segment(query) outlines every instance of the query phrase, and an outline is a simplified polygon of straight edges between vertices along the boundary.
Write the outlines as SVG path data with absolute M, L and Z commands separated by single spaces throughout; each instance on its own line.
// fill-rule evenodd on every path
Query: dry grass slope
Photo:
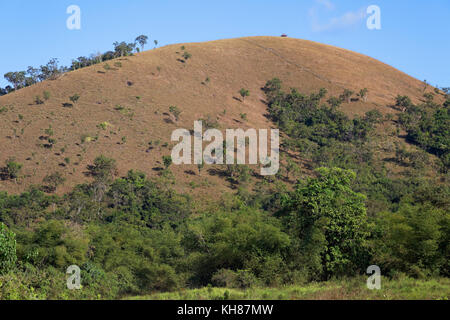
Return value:
M 264 95 L 260 88 L 271 78 L 278 77 L 288 86 L 296 87 L 302 92 L 309 93 L 325 86 L 332 95 L 339 95 L 346 87 L 356 92 L 365 87 L 370 90 L 367 103 L 361 101 L 343 105 L 343 111 L 352 116 L 375 108 L 386 114 L 394 111 L 386 106 L 392 102 L 397 94 L 408 95 L 416 102 L 423 96 L 423 83 L 387 65 L 366 56 L 335 47 L 297 39 L 268 37 L 253 37 L 209 42 L 171 45 L 68 73 L 56 80 L 43 82 L 0 98 L 0 107 L 7 108 L 0 115 L 0 165 L 11 157 L 24 164 L 22 178 L 17 181 L 0 181 L 0 189 L 17 194 L 33 184 L 40 184 L 47 173 L 60 172 L 68 179 L 58 192 L 65 192 L 75 185 L 89 180 L 84 173 L 96 156 L 103 154 L 117 160 L 120 175 L 125 174 L 130 169 L 137 169 L 156 176 L 162 156 L 170 154 L 170 136 L 175 127 L 192 128 L 194 120 L 208 117 L 217 118 L 221 128 L 265 128 L 273 126 L 265 116 Z M 229 190 L 221 179 L 204 172 L 200 175 L 186 174 L 190 170 L 197 172 L 196 167 L 173 167 L 179 191 L 187 191 L 191 181 L 208 187 L 194 189 L 199 196 Z M 46 129 L 51 127 L 56 144 L 50 149 L 45 147 Z M 170 106 L 177 106 L 182 112 L 178 122 L 168 115 Z M 252 95 L 241 102 L 236 99 L 240 88 L 248 88 Z M 44 104 L 36 105 L 34 101 L 37 94 L 42 97 L 45 90 L 52 95 Z M 183 45 L 192 56 L 188 61 L 182 63 Z M 75 94 L 81 95 L 77 103 L 73 103 L 68 99 Z M 247 121 L 241 120 L 240 113 L 247 113 Z

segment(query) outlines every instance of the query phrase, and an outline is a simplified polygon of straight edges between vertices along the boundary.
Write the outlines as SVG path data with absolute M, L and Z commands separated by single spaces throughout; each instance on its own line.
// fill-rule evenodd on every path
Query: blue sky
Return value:
M 99 0 L 38 0 L 2 1 L 0 9 L 0 21 L 2 48 L 0 52 L 0 87 L 8 84 L 2 77 L 6 72 L 24 70 L 29 66 L 39 66 L 55 56 L 62 64 L 69 65 L 72 58 L 112 49 L 112 42 L 125 40 L 131 43 L 137 35 L 146 34 L 152 40 L 157 39 L 161 45 L 185 42 L 197 42 L 227 38 L 264 35 L 278 36 L 285 33 L 292 37 L 306 39 L 329 44 L 356 51 L 371 56 L 395 67 L 421 80 L 425 79 L 433 85 L 450 88 L 450 1 L 446 0 L 373 0 L 369 1 L 361 0 L 229 0 L 225 1 L 211 0 L 178 1 L 174 0 L 133 0 L 121 1 Z M 381 9 L 382 30 L 368 30 L 366 8 L 370 5 L 378 5 Z M 69 5 L 78 5 L 81 9 L 81 30 L 68 30 L 66 26 L 67 15 L 66 10 Z

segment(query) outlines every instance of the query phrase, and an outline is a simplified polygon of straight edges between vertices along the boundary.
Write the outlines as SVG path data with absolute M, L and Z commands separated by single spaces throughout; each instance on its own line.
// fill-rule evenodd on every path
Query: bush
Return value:
M 250 91 L 246 89 L 242 88 L 243 89 L 240 89 L 239 93 L 241 96 L 244 101 L 246 97 L 250 96 Z
M 6 161 L 6 166 L 5 170 L 7 175 L 10 179 L 17 179 L 21 170 L 23 166 L 23 165 L 17 162 L 12 158 L 10 158 L 10 159 Z
M 71 102 L 75 103 L 80 99 L 80 95 L 76 94 L 70 97 L 69 98 Z
M 46 189 L 51 193 L 55 192 L 58 186 L 64 183 L 66 179 L 63 177 L 61 173 L 57 172 L 54 173 L 49 175 L 47 175 L 43 180 L 43 181 L 46 185 Z
M 434 208 L 429 205 L 422 205 L 414 206 L 407 204 L 403 204 L 397 213 L 385 212 L 379 213 L 375 221 L 376 225 L 374 234 L 376 238 L 373 243 L 374 254 L 373 259 L 373 263 L 379 265 L 386 272 L 392 275 L 401 272 L 414 277 L 420 277 L 441 275 L 448 276 L 449 266 L 449 241 L 450 220 L 448 214 L 443 210 Z
M 44 102 L 38 94 L 37 96 L 36 96 L 34 101 L 36 105 L 40 105 L 44 104 Z
M 0 275 L 7 273 L 12 270 L 15 266 L 17 260 L 16 251 L 16 245 L 15 234 L 8 229 L 3 223 L 0 223 Z
M 225 287 L 230 288 L 235 287 L 237 278 L 237 274 L 233 270 L 225 269 L 221 269 L 218 271 L 212 276 L 211 281 L 212 285 L 216 286 L 217 287 Z
M 51 95 L 49 91 L 44 91 L 43 94 L 43 96 L 46 101 L 50 99 Z

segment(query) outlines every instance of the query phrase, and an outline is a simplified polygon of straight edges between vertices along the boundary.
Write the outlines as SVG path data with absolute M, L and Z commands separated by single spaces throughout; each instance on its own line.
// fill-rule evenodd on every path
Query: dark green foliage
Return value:
M 331 169 L 321 168 L 317 170 L 319 177 L 311 179 L 305 184 L 299 184 L 294 192 L 286 201 L 286 207 L 283 211 L 283 215 L 286 224 L 294 238 L 298 249 L 303 255 L 296 254 L 300 263 L 315 275 L 329 277 L 333 275 L 351 275 L 363 268 L 366 257 L 366 240 L 368 235 L 366 209 L 364 204 L 365 198 L 362 194 L 357 193 L 352 190 L 351 186 L 355 176 L 353 172 L 335 168 Z
M 63 177 L 61 173 L 57 172 L 56 172 L 46 176 L 43 180 L 44 185 L 45 183 L 45 188 L 48 192 L 52 193 L 56 191 L 57 187 L 64 183 L 66 179 Z
M 6 165 L 3 169 L 2 167 L 3 175 L 8 179 L 17 179 L 23 166 L 21 163 L 16 162 L 14 158 L 11 158 L 6 161 Z
M 273 79 L 267 83 L 264 89 L 267 95 L 269 107 L 269 113 L 271 117 L 278 125 L 283 130 L 291 137 L 295 139 L 307 139 L 322 146 L 332 144 L 334 140 L 343 141 L 364 140 L 373 129 L 374 123 L 372 114 L 363 118 L 356 118 L 352 121 L 343 113 L 337 110 L 341 100 L 332 97 L 328 100 L 329 106 L 320 103 L 326 94 L 326 90 L 321 90 L 308 96 L 301 94 L 295 89 L 291 89 L 290 93 L 284 93 L 281 89 L 281 82 L 277 79 Z
M 58 59 L 52 58 L 46 65 L 42 65 L 38 68 L 28 67 L 27 71 L 9 72 L 4 75 L 4 78 L 14 86 L 12 87 L 8 86 L 4 88 L 0 88 L 0 96 L 4 95 L 19 89 L 36 84 L 36 83 L 47 80 L 53 80 L 63 73 L 87 67 L 120 57 L 132 55 L 137 43 L 141 45 L 142 49 L 147 42 L 148 36 L 142 35 L 137 37 L 134 43 L 118 42 L 114 42 L 114 51 L 109 51 L 105 53 L 93 54 L 88 57 L 83 56 L 73 59 L 70 67 L 59 66 Z M 44 99 L 48 100 L 45 93 L 44 94 Z M 157 41 L 155 39 L 155 45 L 157 45 Z
M 168 169 L 172 164 L 172 160 L 171 156 L 163 156 L 163 163 L 166 169 Z
M 182 56 L 183 57 L 185 61 L 189 60 L 192 56 L 193 55 L 188 52 L 184 52 Z
M 448 171 L 450 164 L 450 105 L 447 103 L 437 109 L 430 109 L 425 106 L 419 106 L 412 104 L 408 98 L 402 98 L 402 101 L 406 101 L 403 113 L 399 114 L 399 122 L 407 132 L 407 140 L 418 145 L 425 150 L 436 155 L 441 159 L 443 170 Z
M 343 93 L 341 94 L 339 98 L 341 102 L 345 102 L 349 103 L 351 102 L 351 98 L 354 93 L 354 92 L 348 89 L 345 89 Z
M 96 181 L 100 181 L 110 183 L 117 170 L 116 167 L 116 162 L 114 159 L 108 158 L 102 155 L 94 159 L 94 165 L 89 167 L 89 172 L 91 176 L 93 176 Z
M 448 277 L 450 273 L 449 224 L 450 191 L 448 176 L 432 170 L 430 152 L 444 158 L 448 151 L 448 101 L 441 107 L 428 95 L 422 105 L 414 105 L 408 97 L 399 96 L 395 108 L 402 110 L 398 122 L 408 133 L 407 139 L 424 150 L 398 142 L 398 138 L 383 145 L 391 155 L 386 159 L 380 159 L 375 127 L 385 121 L 379 111 L 373 110 L 352 119 L 338 110 L 344 99 L 327 96 L 325 88 L 306 96 L 293 89 L 288 93 L 283 92 L 281 80 L 274 78 L 263 89 L 267 96 L 269 115 L 283 132 L 281 162 L 283 170 L 276 176 L 260 177 L 253 173 L 251 167 L 230 165 L 218 173 L 234 187 L 234 194 L 228 193 L 199 208 L 189 195 L 176 193 L 172 188 L 171 158 L 166 156 L 161 160 L 165 168 L 157 178 L 150 179 L 143 173 L 130 170 L 126 176 L 118 178 L 115 160 L 102 156 L 96 158 L 86 174 L 92 177 L 90 183 L 79 185 L 63 197 L 42 193 L 42 187 L 33 187 L 19 196 L 0 192 L 0 263 L 8 261 L 8 267 L 0 272 L 0 299 L 113 299 L 210 285 L 243 289 L 259 286 L 280 286 L 341 277 L 357 277 L 364 274 L 369 265 L 379 265 L 385 277 L 411 276 L 416 278 L 438 276 Z M 72 263 L 81 267 L 83 290 L 70 291 L 65 287 L 66 269 Z M 16 179 L 22 166 L 12 159 L 2 171 L 2 179 Z M 63 176 L 56 174 L 46 177 L 47 191 L 54 191 Z M 205 128 L 219 127 L 215 115 L 203 121 Z M 392 172 L 385 163 L 395 164 L 402 172 Z M 45 132 L 49 139 L 55 135 L 50 126 Z M 317 169 L 314 176 L 305 179 L 310 169 Z M 14 233 L 17 239 L 17 250 L 13 249 Z M 158 141 L 150 144 L 150 148 L 162 145 Z M 390 117 L 389 126 L 398 120 Z M 228 298 L 231 294 L 221 294 L 220 298 Z
M 0 222 L 0 275 L 7 273 L 12 270 L 15 266 L 17 258 L 16 253 L 16 245 L 15 234 L 7 228 L 4 224 Z
M 142 35 L 138 36 L 135 40 L 135 42 L 139 44 L 141 46 L 142 50 L 144 50 L 144 46 L 147 44 L 148 40 L 148 36 L 144 35 Z
M 383 212 L 377 215 L 375 222 L 375 228 L 374 232 L 376 239 L 373 243 L 373 248 L 374 252 L 373 259 L 384 270 L 393 274 L 400 272 L 419 277 L 442 274 L 449 277 L 449 267 L 450 249 L 449 245 L 450 217 L 447 211 L 435 208 L 428 204 L 415 206 L 408 204 L 403 204 L 397 213 Z
M 243 100 L 245 100 L 246 97 L 250 96 L 250 91 L 246 89 L 242 88 L 243 89 L 240 89 L 239 93 Z
M 284 275 L 282 271 L 286 266 L 282 260 L 282 253 L 288 248 L 290 241 L 288 235 L 282 232 L 280 223 L 275 219 L 270 217 L 259 211 L 250 209 L 245 209 L 227 213 L 213 213 L 192 221 L 189 226 L 183 241 L 186 249 L 190 253 L 188 260 L 194 273 L 192 281 L 204 285 L 209 284 L 213 276 L 218 282 L 218 272 L 223 269 L 228 269 L 237 272 L 248 270 L 264 282 L 270 284 L 284 281 Z
M 73 96 L 69 97 L 70 101 L 74 103 L 78 102 L 79 98 L 80 100 L 80 95 L 78 94 L 74 94 Z
M 113 44 L 115 53 L 115 57 L 121 57 L 128 56 L 132 55 L 132 53 L 136 46 L 136 43 L 116 42 Z

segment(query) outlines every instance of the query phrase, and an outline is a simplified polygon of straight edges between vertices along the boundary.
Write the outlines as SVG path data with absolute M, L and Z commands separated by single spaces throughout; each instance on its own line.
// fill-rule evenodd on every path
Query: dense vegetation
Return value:
M 242 289 L 286 285 L 303 285 L 311 282 L 350 277 L 358 279 L 372 263 L 380 266 L 384 276 L 391 279 L 449 277 L 450 244 L 450 188 L 445 170 L 435 170 L 433 176 L 428 175 L 429 163 L 428 156 L 448 154 L 448 103 L 441 105 L 408 106 L 396 119 L 387 119 L 376 111 L 369 112 L 363 117 L 350 119 L 339 111 L 340 104 L 349 101 L 353 94 L 348 90 L 339 97 L 327 97 L 326 89 L 312 95 L 304 95 L 295 90 L 285 93 L 280 80 L 272 79 L 265 87 L 270 117 L 285 134 L 283 150 L 297 153 L 301 159 L 311 159 L 308 174 L 302 173 L 298 164 L 291 159 L 284 159 L 282 169 L 276 177 L 261 177 L 249 167 L 227 166 L 226 173 L 236 186 L 237 193 L 224 196 L 214 204 L 199 210 L 188 195 L 179 194 L 172 189 L 171 160 L 166 157 L 159 177 L 150 180 L 142 172 L 131 171 L 124 177 L 117 178 L 115 161 L 100 155 L 88 169 L 91 183 L 78 186 L 64 197 L 51 194 L 61 182 L 56 175 L 49 175 L 46 188 L 34 187 L 19 196 L 0 193 L 0 298 L 115 298 L 210 286 Z M 408 140 L 423 148 L 419 156 L 398 146 L 394 160 L 379 159 L 373 147 L 377 125 L 389 121 L 404 126 L 408 133 Z M 74 264 L 81 267 L 82 290 L 69 291 L 66 287 L 66 268 Z M 20 174 L 20 165 L 10 160 L 2 171 L 12 179 Z M 385 164 L 391 160 L 402 164 L 406 171 L 394 174 Z M 368 91 L 363 89 L 358 97 L 363 100 Z
M 418 145 L 425 150 L 438 156 L 442 162 L 442 171 L 447 172 L 450 167 L 450 98 L 441 107 L 433 102 L 433 96 L 426 95 L 427 101 L 423 104 L 418 106 L 413 104 L 408 97 L 398 97 L 396 105 L 402 107 L 404 112 L 399 117 L 399 121 L 407 132 L 407 140 Z

